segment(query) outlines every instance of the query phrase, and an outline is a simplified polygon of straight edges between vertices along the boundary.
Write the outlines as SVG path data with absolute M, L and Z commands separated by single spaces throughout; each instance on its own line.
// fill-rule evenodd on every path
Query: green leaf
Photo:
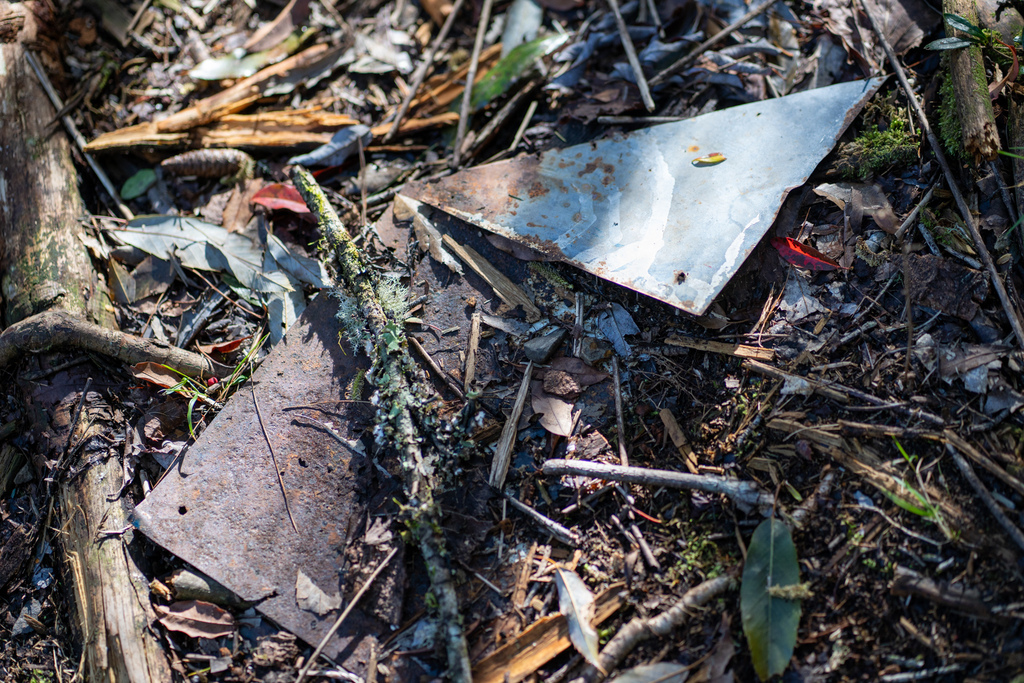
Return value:
M 122 187 L 120 194 L 122 199 L 127 201 L 140 196 L 146 192 L 156 183 L 156 175 L 154 169 L 142 169 L 129 178 Z
M 569 34 L 561 34 L 536 39 L 518 46 L 501 59 L 481 80 L 474 85 L 471 102 L 473 111 L 477 111 L 508 90 L 515 82 L 532 68 L 538 60 L 558 48 L 569 38 Z M 457 111 L 461 101 L 460 97 L 453 105 Z
M 951 13 L 945 13 L 943 16 L 948 26 L 966 33 L 979 40 L 984 39 L 984 33 L 982 29 L 965 18 L 959 15 Z
M 769 586 L 787 586 L 799 584 L 799 568 L 796 551 L 788 527 L 778 519 L 770 518 L 759 525 L 752 537 L 742 578 L 741 595 L 741 606 L 743 629 L 748 641 L 755 670 L 760 680 L 766 680 L 785 671 L 795 647 L 801 610 L 799 601 L 774 598 L 769 595 Z
M 937 51 L 958 49 L 968 47 L 973 44 L 970 41 L 954 37 L 948 37 L 946 38 L 938 39 L 924 46 L 924 49 Z

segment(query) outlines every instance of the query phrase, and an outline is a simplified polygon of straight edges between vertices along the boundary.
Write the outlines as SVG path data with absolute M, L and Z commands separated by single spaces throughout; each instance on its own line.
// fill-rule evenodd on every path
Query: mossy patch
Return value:
M 863 118 L 864 131 L 851 142 L 842 146 L 838 166 L 839 171 L 845 179 L 866 181 L 872 177 L 896 167 L 905 166 L 916 162 L 918 153 L 918 142 L 909 130 L 909 125 L 901 109 L 891 101 L 895 98 L 891 96 L 874 105 L 869 105 L 865 110 Z
M 894 115 L 886 127 L 879 126 L 871 130 L 867 130 L 846 146 L 845 152 L 849 159 L 843 166 L 843 175 L 850 179 L 868 180 L 873 176 L 898 166 L 903 166 L 913 163 L 917 158 L 918 143 L 908 131 L 906 121 Z

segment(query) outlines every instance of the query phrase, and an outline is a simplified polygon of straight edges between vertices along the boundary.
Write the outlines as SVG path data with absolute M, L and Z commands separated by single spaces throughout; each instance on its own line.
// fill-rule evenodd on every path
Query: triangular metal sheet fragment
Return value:
M 788 190 L 801 186 L 885 79 L 873 79 L 840 84 L 731 108 L 606 139 L 478 167 L 427 183 L 414 197 L 481 227 L 521 242 L 592 273 L 695 314 L 703 313 L 771 226 Z M 726 161 L 713 165 L 694 165 L 694 159 L 719 152 Z

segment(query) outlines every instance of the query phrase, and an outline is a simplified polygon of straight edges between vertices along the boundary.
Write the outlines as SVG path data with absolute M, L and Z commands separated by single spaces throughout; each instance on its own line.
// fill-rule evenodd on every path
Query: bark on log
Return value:
M 950 74 L 956 99 L 956 111 L 962 130 L 962 138 L 965 150 L 977 161 L 981 159 L 994 160 L 1000 148 L 999 138 L 996 126 L 980 47 L 971 47 L 949 51 Z M 979 25 L 978 11 L 974 0 L 943 0 L 943 12 L 962 16 L 973 24 Z M 954 32 L 947 22 L 946 35 L 962 37 L 959 32 Z
M 26 45 L 40 45 L 41 31 L 34 13 L 24 6 L 0 0 L 0 193 L 0 267 L 7 325 L 47 309 L 57 308 L 110 325 L 112 320 L 105 288 L 100 285 L 83 244 L 80 220 L 85 214 L 68 143 L 62 130 L 54 134 L 47 128 L 55 113 L 25 58 Z M 88 467 L 59 490 L 63 523 L 54 525 L 67 531 L 60 536 L 69 564 L 78 616 L 72 626 L 81 627 L 86 658 L 86 681 L 171 681 L 171 671 L 160 644 L 149 627 L 154 620 L 143 576 L 117 537 L 97 543 L 97 527 L 116 528 L 127 518 L 124 500 L 108 501 L 117 494 L 122 480 L 120 461 L 115 456 Z M 60 387 L 57 379 L 47 387 L 48 400 L 35 396 L 35 409 L 47 408 L 49 422 L 29 436 L 45 445 L 56 446 L 56 451 L 36 453 L 44 457 L 60 456 L 70 428 L 67 409 L 76 406 L 82 385 Z M 23 389 L 44 386 L 22 382 Z M 65 417 L 63 424 L 53 418 Z

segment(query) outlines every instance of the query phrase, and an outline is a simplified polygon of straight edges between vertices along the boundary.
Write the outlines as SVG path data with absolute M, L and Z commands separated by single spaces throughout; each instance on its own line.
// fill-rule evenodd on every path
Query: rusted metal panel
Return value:
M 474 224 L 564 260 L 594 274 L 696 314 L 702 315 L 771 226 L 787 192 L 803 184 L 884 79 L 875 79 L 841 84 L 718 111 L 684 121 L 654 126 L 628 134 L 479 167 L 424 184 L 422 191 L 408 194 Z M 716 164 L 694 164 L 695 159 L 719 152 L 726 160 Z
M 340 323 L 334 318 L 338 303 L 323 293 L 311 304 L 254 375 L 255 390 L 263 420 L 273 445 L 297 531 L 289 520 L 267 442 L 261 430 L 249 385 L 240 389 L 183 458 L 136 509 L 137 525 L 149 538 L 249 601 L 260 601 L 258 611 L 315 646 L 337 617 L 337 611 L 321 616 L 297 607 L 295 586 L 299 569 L 327 594 L 341 593 L 347 599 L 355 588 L 354 571 L 362 579 L 386 553 L 362 544 L 366 521 L 376 513 L 376 502 L 399 494 L 371 481 L 376 471 L 366 458 L 349 450 L 322 430 L 296 417 L 301 413 L 329 423 L 345 439 L 357 438 L 372 421 L 372 411 L 364 404 L 343 402 L 346 386 L 364 361 L 339 343 Z M 401 557 L 393 561 L 362 604 L 350 615 L 325 652 L 341 659 L 350 670 L 360 674 L 367 661 L 369 638 L 389 631 L 387 624 L 367 613 L 383 599 L 397 605 L 388 621 L 399 619 L 403 584 Z M 347 551 L 371 566 L 363 567 L 345 559 Z M 389 586 L 390 596 L 377 594 L 377 586 Z M 294 406 L 315 406 L 319 409 L 294 410 Z

